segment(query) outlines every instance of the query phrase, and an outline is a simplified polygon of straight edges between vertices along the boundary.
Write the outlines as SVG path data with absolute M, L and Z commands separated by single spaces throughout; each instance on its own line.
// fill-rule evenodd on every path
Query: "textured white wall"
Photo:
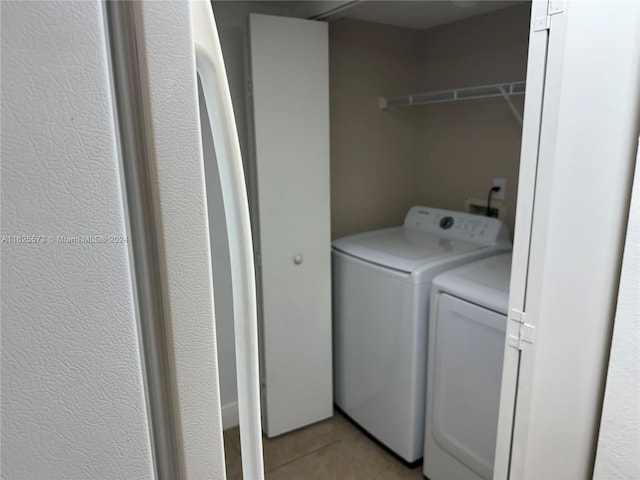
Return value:
M 56 236 L 125 234 L 124 218 L 102 9 L 100 2 L 1 2 L 2 199 L 1 292 L 2 299 L 1 412 L 1 478 L 6 479 L 44 479 L 153 478 L 153 471 L 135 317 L 127 244 L 56 243 Z M 43 235 L 48 241 L 43 244 L 11 243 L 12 235 Z
M 609 363 L 594 475 L 594 479 L 623 479 L 634 480 L 640 478 L 640 275 L 640 151 L 639 151 L 635 175 L 629 221 L 626 239 L 617 309 L 614 327 L 612 347 Z

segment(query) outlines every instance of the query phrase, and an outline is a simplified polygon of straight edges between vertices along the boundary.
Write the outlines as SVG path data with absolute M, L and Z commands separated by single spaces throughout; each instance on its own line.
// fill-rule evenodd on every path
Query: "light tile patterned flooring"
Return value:
M 421 466 L 410 469 L 360 431 L 339 413 L 335 412 L 332 418 L 293 432 L 271 439 L 263 438 L 266 480 L 406 480 L 423 480 Z M 227 476 L 229 480 L 242 480 L 239 431 L 237 427 L 224 431 Z

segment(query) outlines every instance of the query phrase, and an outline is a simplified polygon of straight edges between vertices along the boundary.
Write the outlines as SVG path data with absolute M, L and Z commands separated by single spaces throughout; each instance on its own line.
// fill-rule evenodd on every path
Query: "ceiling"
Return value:
M 326 0 L 324 1 L 284 1 L 264 2 L 289 10 L 292 15 L 305 18 L 321 18 L 332 20 L 343 18 L 348 18 L 421 30 L 508 7 L 521 3 L 526 3 L 530 0 L 420 0 L 406 1 L 402 0 L 388 1 L 368 0 L 346 1 Z
M 330 19 L 343 17 L 376 23 L 380 23 L 421 30 L 511 6 L 521 2 L 513 1 L 477 1 L 459 0 L 454 2 L 450 1 L 370 1 L 362 2 L 330 18 Z

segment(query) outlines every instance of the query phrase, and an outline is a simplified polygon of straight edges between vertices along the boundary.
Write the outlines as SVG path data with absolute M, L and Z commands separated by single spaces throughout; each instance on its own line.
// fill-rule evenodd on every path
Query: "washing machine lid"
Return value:
M 333 249 L 375 264 L 403 272 L 410 273 L 417 268 L 430 263 L 440 262 L 450 257 L 456 257 L 475 251 L 485 250 L 492 247 L 476 243 L 423 232 L 415 229 L 403 227 L 393 227 L 391 228 L 358 234 L 333 241 Z
M 492 310 L 506 315 L 508 310 L 509 287 L 512 255 L 508 253 L 494 256 L 455 268 L 439 275 L 433 281 L 433 292 L 444 292 Z

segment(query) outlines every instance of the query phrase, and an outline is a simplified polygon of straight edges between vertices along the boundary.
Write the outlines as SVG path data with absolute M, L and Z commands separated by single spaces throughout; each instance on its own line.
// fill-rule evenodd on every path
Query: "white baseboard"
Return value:
M 235 427 L 239 425 L 239 421 L 238 406 L 237 402 L 232 402 L 222 406 L 222 415 L 223 429 L 226 430 Z

